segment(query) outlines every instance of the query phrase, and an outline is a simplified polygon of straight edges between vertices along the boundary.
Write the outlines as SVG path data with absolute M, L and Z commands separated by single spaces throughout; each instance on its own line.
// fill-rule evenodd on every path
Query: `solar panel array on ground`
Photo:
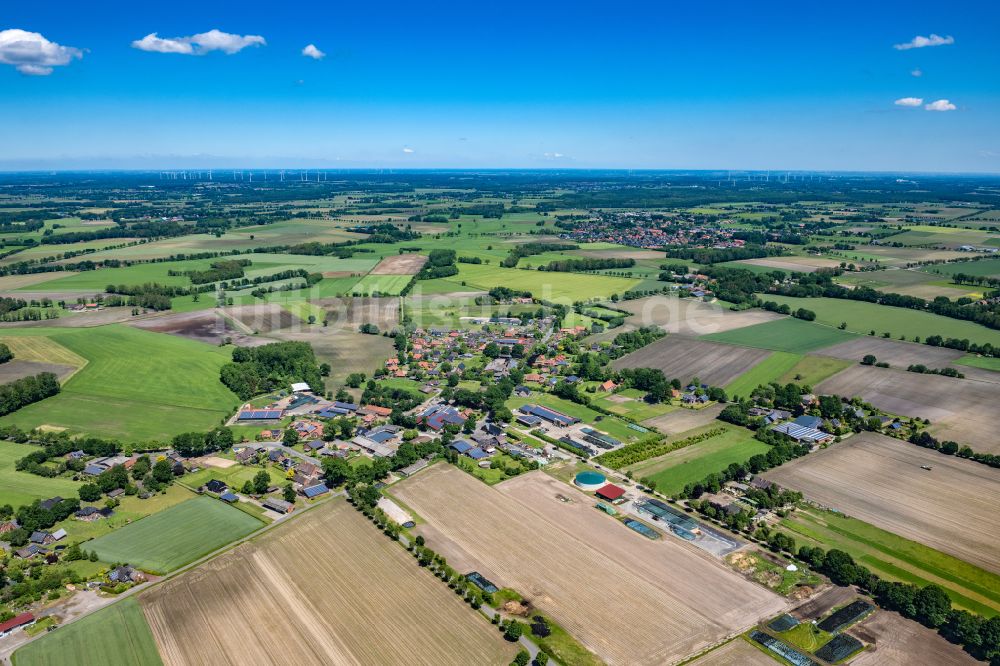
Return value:
M 660 534 L 651 528 L 639 521 L 632 519 L 627 519 L 623 522 L 626 526 L 648 538 L 655 540 L 660 538 Z
M 838 610 L 817 625 L 820 629 L 829 633 L 834 633 L 853 624 L 873 610 L 874 606 L 866 601 L 859 599 Z
M 276 420 L 281 418 L 282 414 L 282 410 L 244 410 L 239 413 L 239 420 Z
M 773 652 L 779 655 L 795 666 L 822 666 L 813 659 L 780 640 L 761 631 L 753 631 L 750 635 L 751 639 Z
M 864 648 L 863 643 L 848 634 L 840 634 L 834 638 L 815 653 L 817 657 L 831 663 L 838 663 L 858 651 Z
M 772 630 L 780 633 L 788 630 L 798 625 L 800 621 L 788 614 L 784 614 L 777 618 L 767 625 Z

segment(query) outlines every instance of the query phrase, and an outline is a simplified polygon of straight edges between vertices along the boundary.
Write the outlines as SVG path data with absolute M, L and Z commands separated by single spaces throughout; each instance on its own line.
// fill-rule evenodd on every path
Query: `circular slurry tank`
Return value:
M 574 480 L 575 485 L 586 491 L 595 491 L 607 484 L 606 476 L 598 472 L 587 470 L 577 474 Z

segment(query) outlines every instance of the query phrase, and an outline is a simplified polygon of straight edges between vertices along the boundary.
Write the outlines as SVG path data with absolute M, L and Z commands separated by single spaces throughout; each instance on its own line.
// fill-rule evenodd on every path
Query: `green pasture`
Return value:
M 766 299 L 789 305 L 792 309 L 805 308 L 816 312 L 816 323 L 837 327 L 843 322 L 847 323 L 846 331 L 866 334 L 873 329 L 878 336 L 888 331 L 894 339 L 904 334 L 908 340 L 918 335 L 921 339 L 934 335 L 964 339 L 981 344 L 987 342 L 1000 346 L 1000 332 L 972 322 L 955 319 L 917 310 L 886 306 L 860 301 L 826 298 L 802 298 L 768 295 Z M 740 329 L 745 332 L 751 329 Z
M 162 666 L 162 662 L 153 636 L 137 599 L 133 595 L 45 635 L 17 650 L 13 656 L 13 663 L 19 666 Z
M 179 337 L 145 331 L 122 325 L 110 325 L 95 328 L 35 329 L 8 329 L 4 335 L 45 335 L 89 362 L 65 383 L 60 394 L 21 409 L 0 419 L 0 423 L 11 423 L 28 429 L 43 425 L 65 428 L 73 432 L 132 441 L 167 438 L 179 432 L 208 429 L 220 423 L 239 403 L 239 399 L 219 381 L 219 369 L 231 358 L 231 351 Z
M 75 497 L 80 484 L 68 478 L 48 478 L 16 470 L 15 465 L 16 461 L 31 453 L 40 450 L 37 446 L 6 441 L 0 441 L 0 506 L 8 504 L 15 508 L 28 504 L 37 499 L 44 499 L 58 495 L 67 498 Z
M 797 511 L 781 521 L 781 526 L 788 529 L 795 538 L 798 545 L 819 545 L 825 549 L 838 548 L 850 554 L 860 563 L 887 580 L 914 583 L 921 586 L 933 583 L 942 586 L 957 607 L 989 617 L 1000 614 L 1000 576 L 914 541 L 909 540 L 859 520 L 835 513 L 810 508 Z
M 106 562 L 125 562 L 152 573 L 164 573 L 174 570 L 254 531 L 264 525 L 261 521 L 216 499 L 201 495 L 131 524 L 85 544 L 85 549 L 97 552 L 99 559 Z
M 762 384 L 767 384 L 778 379 L 789 371 L 802 359 L 802 355 L 785 352 L 775 351 L 762 361 L 741 375 L 724 387 L 728 395 L 746 397 L 756 388 Z
M 614 394 L 598 393 L 591 397 L 592 403 L 616 414 L 626 416 L 639 422 L 660 416 L 679 409 L 679 407 L 666 403 L 659 403 L 653 404 L 645 402 L 643 392 L 635 389 L 625 389 Z
M 635 279 L 576 273 L 563 273 L 510 269 L 481 265 L 461 264 L 459 270 L 459 274 L 452 279 L 480 289 L 488 290 L 493 287 L 504 286 L 514 289 L 531 292 L 534 297 L 558 302 L 569 303 L 600 298 L 604 299 L 613 294 L 620 294 L 635 287 L 639 281 Z
M 850 340 L 857 335 L 815 323 L 792 318 L 785 318 L 719 333 L 702 336 L 703 339 L 730 344 L 795 353 L 804 353 Z M 811 301 L 818 299 L 801 299 Z
M 953 275 L 957 273 L 976 276 L 993 277 L 1000 277 L 1000 259 L 983 259 L 985 260 L 967 261 L 929 266 L 922 269 L 928 273 L 935 274 Z
M 794 383 L 805 385 L 814 386 L 853 364 L 851 361 L 815 355 L 807 355 L 802 358 L 790 369 L 776 380 L 781 384 Z
M 953 362 L 956 364 L 1000 372 L 1000 358 L 990 357 L 985 357 L 973 355 L 966 355 Z
M 766 453 L 771 447 L 753 438 L 752 432 L 741 428 L 727 428 L 724 433 L 671 452 L 663 456 L 630 468 L 636 478 L 648 477 L 656 482 L 657 490 L 667 495 L 678 493 L 689 483 L 699 481 L 709 474 L 723 470 L 730 464 L 744 462 L 754 455 Z M 693 433 L 682 433 L 673 439 L 683 439 Z M 711 427 L 717 427 L 714 423 Z

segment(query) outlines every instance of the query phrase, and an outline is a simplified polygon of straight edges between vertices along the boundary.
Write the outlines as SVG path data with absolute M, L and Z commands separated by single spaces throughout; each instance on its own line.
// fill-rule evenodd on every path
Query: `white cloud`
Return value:
M 415 152 L 413 148 L 408 147 L 404 147 L 401 152 L 408 154 L 412 154 Z
M 952 111 L 957 109 L 957 107 L 947 99 L 940 99 L 933 102 L 926 104 L 924 108 L 929 111 L 937 111 L 941 112 L 946 111 Z
M 132 47 L 141 50 L 151 52 L 190 55 L 201 55 L 214 51 L 221 51 L 229 55 L 234 54 L 249 46 L 257 46 L 266 45 L 266 40 L 261 35 L 239 35 L 227 33 L 214 29 L 206 32 L 184 37 L 162 38 L 156 33 L 151 33 L 143 38 L 132 42 Z
M 547 159 L 560 159 L 565 157 L 564 153 L 554 152 L 543 152 L 543 157 Z
M 312 58 L 316 60 L 320 60 L 326 57 L 326 53 L 317 48 L 314 44 L 310 43 L 305 47 L 301 51 L 302 55 L 308 57 Z
M 918 78 L 923 76 L 923 72 L 918 67 L 910 72 L 911 76 L 916 77 Z
M 943 37 L 933 33 L 928 37 L 918 35 L 908 42 L 894 45 L 894 48 L 898 50 L 906 50 L 918 48 L 941 46 L 954 44 L 955 40 L 952 36 Z
M 83 55 L 80 49 L 60 45 L 50 41 L 40 34 L 17 29 L 0 30 L 0 64 L 12 65 L 20 72 L 27 75 L 42 76 L 51 74 L 54 66 L 63 66 L 69 64 L 74 58 L 79 59 Z
M 906 97 L 895 100 L 894 104 L 898 106 L 911 107 L 918 107 L 923 104 L 923 98 L 911 97 Z

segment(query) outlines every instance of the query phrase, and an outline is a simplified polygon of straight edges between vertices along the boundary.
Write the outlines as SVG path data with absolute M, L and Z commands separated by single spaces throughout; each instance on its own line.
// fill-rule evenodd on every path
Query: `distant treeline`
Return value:
M 629 268 L 635 266 L 635 260 L 630 258 L 619 259 L 611 258 L 576 258 L 549 262 L 546 266 L 540 266 L 538 270 L 557 272 L 578 272 L 602 270 L 608 269 Z
M 510 268 L 516 267 L 520 259 L 524 257 L 536 255 L 548 252 L 570 250 L 574 250 L 579 248 L 577 244 L 559 243 L 551 243 L 529 242 L 516 245 L 509 251 L 507 256 L 501 262 L 501 267 Z
M 683 246 L 665 246 L 665 253 L 668 258 L 687 260 L 703 264 L 709 264 L 774 256 L 778 256 L 784 253 L 783 248 L 748 245 L 742 247 L 722 248 L 702 248 Z

